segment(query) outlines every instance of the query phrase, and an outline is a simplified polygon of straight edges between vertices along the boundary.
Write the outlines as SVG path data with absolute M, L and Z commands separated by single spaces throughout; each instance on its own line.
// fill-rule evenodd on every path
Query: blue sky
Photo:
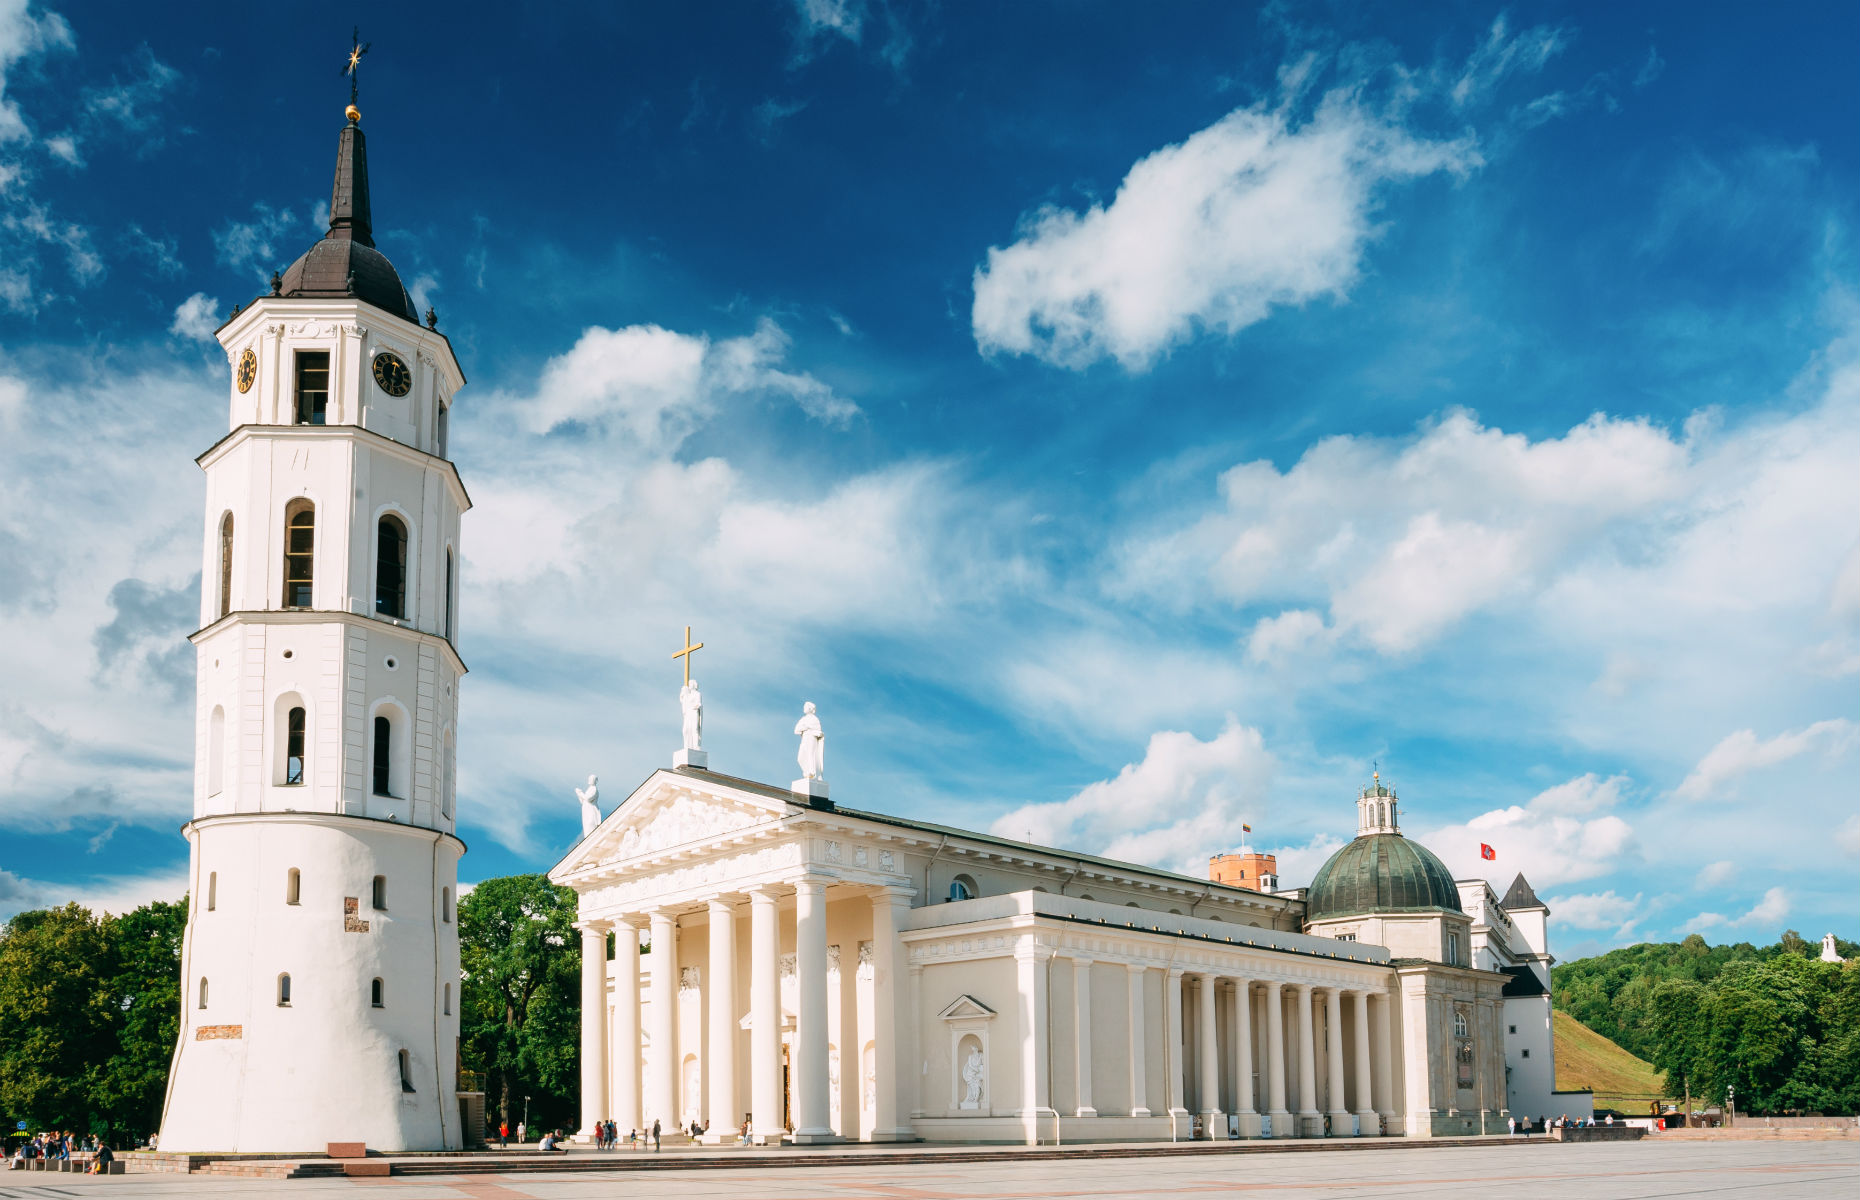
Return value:
M 610 805 L 677 747 L 677 639 L 695 626 L 713 766 L 777 783 L 791 778 L 795 714 L 819 704 L 836 799 L 1193 871 L 1249 824 L 1296 886 L 1354 829 L 1354 792 L 1378 761 L 1406 800 L 1406 825 L 1462 875 L 1526 873 L 1555 909 L 1563 954 L 1652 937 L 1772 940 L 1783 927 L 1853 936 L 1860 839 L 1860 320 L 1853 6 L 1798 6 L 1784 23 L 1745 6 L 950 5 L 801 0 L 757 5 L 411 6 L 370 13 L 362 91 L 378 242 L 454 342 L 466 370 L 453 451 L 477 505 L 464 526 L 460 804 L 467 879 L 551 865 L 579 831 L 571 785 L 597 771 Z M 346 26 L 281 7 L 0 4 L 0 911 L 75 897 L 110 908 L 181 890 L 191 786 L 191 686 L 203 486 L 191 458 L 223 433 L 226 362 L 209 331 L 320 234 L 342 104 Z

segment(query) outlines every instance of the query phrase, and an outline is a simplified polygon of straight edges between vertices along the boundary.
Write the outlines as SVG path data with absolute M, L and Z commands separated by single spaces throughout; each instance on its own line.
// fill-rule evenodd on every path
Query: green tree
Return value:
M 87 909 L 73 903 L 57 909 L 19 913 L 7 923 L 0 945 L 0 1110 L 39 1127 L 103 1132 L 94 1126 L 92 1097 L 106 1061 L 115 1049 L 115 1024 L 120 1014 L 108 983 L 114 973 L 111 949 L 104 927 Z
M 114 973 L 107 985 L 119 1011 L 115 1053 L 108 1057 L 92 1097 L 115 1138 L 139 1138 L 158 1129 L 180 1018 L 180 960 L 188 913 L 187 900 L 177 903 L 155 902 L 105 922 L 106 936 L 111 945 Z
M 461 1002 L 463 1067 L 484 1073 L 493 1114 L 515 1125 L 522 1115 L 522 1096 L 531 1095 L 530 1120 L 533 1127 L 570 1126 L 577 1122 L 576 1099 L 579 1089 L 580 947 L 571 925 L 577 908 L 574 891 L 552 885 L 542 873 L 493 878 L 477 884 L 458 906 L 462 973 Z

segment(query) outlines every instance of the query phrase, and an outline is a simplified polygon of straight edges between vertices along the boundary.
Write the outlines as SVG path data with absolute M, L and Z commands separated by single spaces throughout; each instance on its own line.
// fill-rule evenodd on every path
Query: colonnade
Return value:
M 812 1143 L 838 1140 L 831 1121 L 826 877 L 803 875 L 790 880 L 713 897 L 704 903 L 710 923 L 703 1018 L 708 1046 L 703 1107 L 713 1136 L 733 1133 L 744 1108 L 751 1114 L 751 1141 Z M 667 1132 L 681 1127 L 678 992 L 682 964 L 677 947 L 676 909 L 661 907 L 604 921 L 583 921 L 582 1102 L 581 1134 L 589 1137 L 596 1122 L 612 1118 L 621 1129 L 648 1128 L 657 1120 Z M 911 895 L 905 888 L 868 888 L 871 910 L 873 1141 L 913 1137 L 899 1117 L 900 1086 L 898 1037 L 910 1027 L 898 1014 L 906 999 L 899 977 L 903 957 L 897 927 Z M 794 896 L 793 938 L 796 997 L 792 1040 L 786 1066 L 792 1074 L 793 1130 L 785 1122 L 781 931 L 782 898 Z M 646 921 L 651 942 L 647 1041 L 655 1049 L 648 1060 L 641 1053 L 639 923 Z M 748 1013 L 738 1011 L 737 924 L 746 899 L 749 924 Z M 737 1032 L 745 1023 L 750 1033 L 746 1106 L 737 1079 Z M 606 943 L 610 931 L 616 938 L 611 1023 L 614 1044 L 609 1048 Z M 861 1070 L 857 1048 L 849 1048 L 852 1070 Z

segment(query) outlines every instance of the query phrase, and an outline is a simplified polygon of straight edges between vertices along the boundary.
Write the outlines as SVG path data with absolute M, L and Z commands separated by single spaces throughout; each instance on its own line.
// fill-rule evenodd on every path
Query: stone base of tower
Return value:
M 183 952 L 183 1010 L 159 1142 L 163 1152 L 320 1152 L 330 1142 L 362 1142 L 379 1151 L 460 1149 L 466 1144 L 456 1096 L 458 972 L 455 900 L 460 841 L 445 832 L 381 820 L 313 813 L 210 816 L 190 822 L 192 881 L 188 930 Z

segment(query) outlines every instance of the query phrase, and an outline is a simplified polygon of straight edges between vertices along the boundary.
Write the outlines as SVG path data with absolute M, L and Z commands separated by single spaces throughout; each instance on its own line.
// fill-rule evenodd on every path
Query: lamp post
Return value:
M 1727 1117 L 1726 1122 L 1727 1128 L 1734 1123 L 1735 1113 L 1735 1085 L 1729 1085 L 1726 1090 L 1727 1106 Z
M 530 1100 L 530 1096 L 524 1095 L 524 1108 L 523 1125 L 526 1131 L 528 1127 L 527 1116 L 528 1107 Z

